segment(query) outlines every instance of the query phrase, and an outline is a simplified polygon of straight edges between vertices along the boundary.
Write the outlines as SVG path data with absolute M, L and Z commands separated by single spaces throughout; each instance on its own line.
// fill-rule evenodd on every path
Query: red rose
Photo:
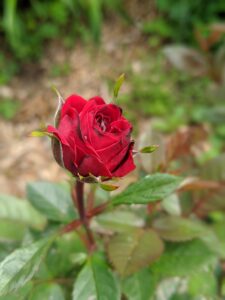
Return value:
M 53 147 L 54 155 L 57 161 L 76 176 L 88 176 L 91 174 L 97 177 L 102 176 L 109 178 L 116 177 L 121 177 L 132 171 L 135 167 L 133 160 L 132 151 L 134 142 L 131 139 L 132 126 L 122 115 L 122 111 L 116 104 L 106 104 L 104 100 L 99 97 L 95 97 L 87 101 L 78 95 L 70 95 L 62 105 L 60 112 L 57 128 L 48 125 L 47 131 L 55 136 L 55 143 L 58 143 L 57 147 Z

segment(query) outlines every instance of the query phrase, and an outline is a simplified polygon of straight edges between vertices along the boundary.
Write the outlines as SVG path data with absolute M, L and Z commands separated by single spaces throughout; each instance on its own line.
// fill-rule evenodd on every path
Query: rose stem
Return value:
M 63 234 L 62 235 L 69 232 L 76 230 L 78 235 L 79 235 L 80 238 L 84 243 L 89 250 L 89 244 L 90 244 L 86 237 L 83 236 L 77 229 L 82 225 L 81 220 L 75 220 L 73 221 L 72 222 L 68 224 L 59 231 L 59 234 Z
M 60 230 L 60 234 L 64 234 L 74 230 L 76 230 L 80 227 L 81 223 L 81 221 L 79 220 L 76 220 L 72 221 L 72 222 L 68 224 Z
M 89 212 L 93 209 L 94 205 L 94 199 L 95 201 L 94 197 L 95 195 L 96 185 L 94 184 L 90 186 L 92 187 L 91 188 L 87 198 L 87 211 Z
M 92 232 L 91 231 L 89 225 L 89 221 L 86 215 L 84 203 L 84 183 L 78 180 L 77 180 L 75 188 L 76 190 L 76 201 L 73 201 L 77 204 L 77 208 L 79 213 L 80 219 L 85 229 L 87 236 L 89 244 L 89 250 L 90 252 L 94 249 L 95 245 L 95 243 Z M 72 196 L 74 196 L 73 194 L 72 192 Z
M 73 202 L 74 205 L 77 210 L 78 208 L 77 197 L 76 193 L 76 189 L 74 187 L 74 182 L 71 187 L 71 194 Z
M 103 203 L 100 205 L 87 212 L 87 215 L 88 219 L 93 217 L 94 216 L 101 214 L 110 204 L 110 202 L 106 202 L 104 203 Z
M 98 206 L 87 212 L 86 217 L 88 220 L 95 216 L 100 214 L 109 206 L 110 202 L 106 202 Z M 60 234 L 64 234 L 70 232 L 74 230 L 77 230 L 82 224 L 81 220 L 79 219 L 78 221 L 77 219 L 68 224 L 59 231 Z

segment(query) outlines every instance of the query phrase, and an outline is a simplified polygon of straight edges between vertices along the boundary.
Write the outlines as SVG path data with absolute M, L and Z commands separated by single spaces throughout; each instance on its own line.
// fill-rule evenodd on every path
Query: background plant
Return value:
M 166 63 L 164 45 L 172 41 L 183 41 L 183 37 L 177 35 L 178 23 L 170 21 L 169 13 L 160 10 L 155 21 L 131 24 L 145 31 L 147 35 L 141 36 L 144 55 L 128 62 L 126 70 L 127 78 L 125 88 L 116 101 L 122 107 L 129 120 L 133 120 L 136 150 L 150 144 L 159 146 L 153 154 L 136 154 L 137 172 L 115 184 L 121 186 L 117 191 L 111 192 L 102 189 L 99 184 L 85 186 L 84 202 L 90 227 L 95 241 L 95 250 L 90 249 L 84 228 L 81 223 L 78 210 L 74 205 L 71 193 L 75 186 L 75 180 L 68 177 L 67 181 L 56 183 L 37 181 L 27 183 L 27 192 L 22 197 L 0 194 L 0 300 L 26 299 L 30 300 L 45 299 L 87 299 L 91 294 L 102 300 L 102 294 L 107 299 L 143 300 L 182 299 L 195 300 L 224 299 L 225 282 L 224 261 L 225 251 L 224 214 L 224 82 L 209 72 L 201 73 L 198 57 L 214 66 L 218 54 L 223 52 L 223 34 L 215 43 L 215 31 L 209 29 L 215 26 L 201 21 L 193 22 L 188 16 L 186 22 L 195 26 L 186 39 L 188 44 L 182 49 L 172 46 L 170 53 L 182 62 L 179 66 Z M 20 123 L 31 131 L 30 123 L 23 123 L 24 115 L 18 120 L 17 112 L 24 103 L 13 98 L 4 96 L 0 101 L 0 114 L 6 121 L 0 120 L 0 125 L 10 124 L 20 139 L 19 131 Z M 25 61 L 21 58 L 13 59 L 13 51 L 6 36 L 5 29 L 1 26 L 2 52 L 0 63 L 2 68 L 0 79 L 1 83 L 6 83 Z M 79 24 L 83 29 L 71 35 L 72 41 L 63 41 L 68 47 L 78 40 L 73 36 L 92 41 L 88 16 L 85 9 Z M 71 68 L 66 63 L 54 66 L 49 72 L 53 78 L 66 80 Z M 29 12 L 31 22 L 33 13 L 31 3 L 26 4 L 27 9 L 22 11 L 22 4 L 18 0 L 16 13 L 23 23 L 23 16 Z M 11 179 L 22 158 L 18 155 L 16 162 L 4 176 Z M 57 35 L 41 40 L 46 46 L 51 39 L 59 43 L 63 42 Z M 220 5 L 219 2 L 201 2 L 206 12 L 206 6 Z M 166 1 L 168 9 L 173 10 L 179 4 Z M 60 33 L 69 32 L 68 25 L 60 25 Z M 105 76 L 111 88 L 114 74 Z M 223 60 L 219 60 L 219 74 L 222 74 Z M 19 149 L 14 138 L 12 142 L 17 153 Z M 102 24 L 108 9 L 104 9 L 101 20 Z M 221 12 L 212 21 L 221 21 Z M 10 136 L 10 132 L 2 128 L 0 132 Z M 6 161 L 10 158 L 7 150 L 3 155 Z M 42 24 L 41 20 L 35 31 L 37 33 Z M 45 2 L 38 1 L 41 6 L 47 7 Z M 12 180 L 12 194 L 16 194 Z M 192 10 L 191 15 L 196 16 L 196 11 Z M 31 164 L 26 172 L 30 173 Z M 187 7 L 193 3 L 187 2 Z M 142 23 L 148 27 L 139 26 Z M 21 138 L 20 145 L 25 140 Z M 3 0 L 0 4 L 3 9 Z
M 162 139 L 156 138 L 161 145 L 160 151 L 149 154 L 154 148 L 144 147 L 138 161 L 138 167 L 132 184 L 127 183 L 125 189 L 113 194 L 108 192 L 113 186 L 106 184 L 90 184 L 84 189 L 84 182 L 70 178 L 67 184 L 58 185 L 48 182 L 37 181 L 27 185 L 27 200 L 20 200 L 12 196 L 2 195 L 0 199 L 1 211 L 0 215 L 1 221 L 0 239 L 1 243 L 0 284 L 0 299 L 34 299 L 56 297 L 60 299 L 88 299 L 92 297 L 99 299 L 162 299 L 163 295 L 169 299 L 195 299 L 198 295 L 206 299 L 214 299 L 222 297 L 225 276 L 222 261 L 225 255 L 224 248 L 225 237 L 223 233 L 224 211 L 224 154 L 204 163 L 200 162 L 199 158 L 204 152 L 204 144 L 208 137 L 204 127 L 196 126 L 180 130 L 169 137 L 162 148 Z M 150 137 L 146 126 L 140 135 L 139 146 L 149 141 L 157 142 L 155 137 Z M 113 92 L 116 98 L 124 77 L 120 76 Z M 181 175 L 184 168 L 187 175 Z
M 144 32 L 149 33 L 157 34 L 162 37 L 166 39 L 171 39 L 177 42 L 192 43 L 194 42 L 193 33 L 197 28 L 201 30 L 207 34 L 207 28 L 208 24 L 214 23 L 218 22 L 223 21 L 225 10 L 225 3 L 221 0 L 215 2 L 209 1 L 211 0 L 203 1 L 201 0 L 197 2 L 193 0 L 189 1 L 181 0 L 175 2 L 171 0 L 157 0 L 156 5 L 158 12 L 158 17 L 155 22 L 148 22 L 144 23 L 143 28 Z
M 0 57 L 0 61 L 2 67 L 7 66 L 7 71 L 5 75 L 0 78 L 3 83 L 7 81 L 18 69 L 21 64 L 40 58 L 43 54 L 44 46 L 48 41 L 61 37 L 61 43 L 68 47 L 72 47 L 76 42 L 79 37 L 87 41 L 91 39 L 99 43 L 101 35 L 102 23 L 106 12 L 116 12 L 120 15 L 127 18 L 123 6 L 122 1 L 118 0 L 114 1 L 87 0 L 83 1 L 77 0 L 43 1 L 35 0 L 29 1 L 5 0 L 0 3 L 1 15 L 1 40 L 4 46 L 1 50 Z

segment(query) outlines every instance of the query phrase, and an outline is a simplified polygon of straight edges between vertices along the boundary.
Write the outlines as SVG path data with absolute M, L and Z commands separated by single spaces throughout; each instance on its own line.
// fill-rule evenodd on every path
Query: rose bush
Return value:
M 48 125 L 48 134 L 45 127 L 40 131 L 33 131 L 32 136 L 50 136 L 56 161 L 71 171 L 76 177 L 60 185 L 43 181 L 35 181 L 27 185 L 26 199 L 20 199 L 7 195 L 0 195 L 0 299 L 50 299 L 71 300 L 103 299 L 108 300 L 159 299 L 162 295 L 167 299 L 221 299 L 224 285 L 223 261 L 225 256 L 224 241 L 224 216 L 220 214 L 224 206 L 224 177 L 220 170 L 225 157 L 223 154 L 198 167 L 198 157 L 192 154 L 193 145 L 200 152 L 206 141 L 205 129 L 191 126 L 172 135 L 163 145 L 163 155 L 159 154 L 154 164 L 155 168 L 164 172 L 148 174 L 144 168 L 146 160 L 140 158 L 140 162 L 135 173 L 137 180 L 116 194 L 102 193 L 100 189 L 111 191 L 119 187 L 101 182 L 114 176 L 123 176 L 135 168 L 132 155 L 133 142 L 131 136 L 132 126 L 122 115 L 121 109 L 113 104 L 106 104 L 102 98 L 95 97 L 87 101 L 80 96 L 72 95 L 64 102 L 59 94 L 59 104 L 55 118 L 55 127 Z M 194 173 L 202 176 L 185 178 L 164 173 L 178 172 L 177 166 L 188 171 L 187 158 L 194 167 Z M 158 147 L 152 144 L 137 151 L 144 154 L 151 153 Z M 114 89 L 114 100 L 117 95 L 121 78 Z M 85 188 L 86 183 L 94 183 L 90 189 Z M 93 178 L 90 174 L 104 178 Z M 173 289 L 168 292 L 168 286 Z
M 106 104 L 104 100 L 97 96 L 92 98 L 88 101 L 78 95 L 71 95 L 63 102 L 59 111 L 58 120 L 56 127 L 48 126 L 47 131 L 55 136 L 59 140 L 54 143 L 53 151 L 55 158 L 59 164 L 69 170 L 75 176 L 85 176 L 93 175 L 97 177 L 100 176 L 108 178 L 117 177 L 121 177 L 132 171 L 135 167 L 132 152 L 134 143 L 131 138 L 132 126 L 127 119 L 123 117 L 121 108 L 114 104 Z

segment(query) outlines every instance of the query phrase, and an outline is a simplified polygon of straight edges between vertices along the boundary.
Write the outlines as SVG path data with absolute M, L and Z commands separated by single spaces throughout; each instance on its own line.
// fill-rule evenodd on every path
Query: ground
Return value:
M 22 75 L 17 77 L 7 86 L 0 86 L 0 96 L 3 98 L 11 98 L 20 101 L 20 108 L 13 121 L 6 121 L 0 118 L 0 184 L 2 193 L 8 193 L 21 196 L 25 191 L 25 186 L 28 181 L 41 180 L 57 181 L 68 178 L 65 172 L 55 162 L 52 156 L 50 145 L 50 140 L 47 138 L 37 138 L 29 136 L 32 131 L 39 128 L 42 123 L 47 124 L 51 124 L 57 103 L 57 97 L 52 91 L 51 86 L 54 85 L 62 94 L 65 97 L 73 93 L 78 93 L 84 97 L 89 98 L 98 94 L 110 101 L 112 92 L 109 87 L 108 82 L 118 77 L 126 69 L 128 65 L 135 70 L 140 71 L 142 63 L 142 56 L 147 53 L 146 44 L 139 30 L 135 27 L 126 26 L 125 24 L 120 22 L 116 23 L 108 22 L 103 29 L 102 40 L 101 46 L 97 48 L 80 42 L 77 43 L 74 49 L 69 51 L 62 48 L 59 42 L 55 42 L 48 46 L 40 64 L 36 65 L 26 66 Z M 121 92 L 123 92 L 127 90 L 130 82 L 126 82 Z

